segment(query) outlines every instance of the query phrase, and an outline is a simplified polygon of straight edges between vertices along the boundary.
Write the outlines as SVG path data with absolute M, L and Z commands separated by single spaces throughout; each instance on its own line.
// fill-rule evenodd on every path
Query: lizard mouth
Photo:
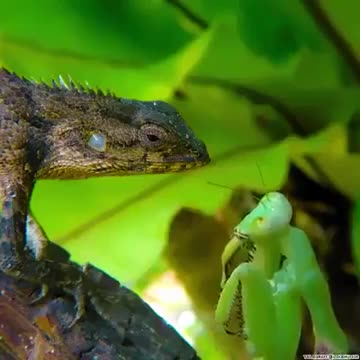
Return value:
M 172 154 L 167 157 L 167 161 L 183 163 L 199 164 L 199 166 L 205 165 L 210 162 L 210 158 L 209 154 L 205 145 L 202 141 L 198 140 L 190 146 L 188 145 L 186 146 L 187 150 L 185 150 L 183 154 L 181 150 L 179 154 Z
M 163 164 L 159 164 L 160 167 L 165 165 L 168 171 L 181 171 L 201 167 L 207 165 L 211 161 L 209 156 L 206 152 L 205 154 L 195 155 L 176 155 L 170 156 L 164 160 Z
M 198 166 L 202 166 L 208 164 L 211 160 L 208 152 L 206 147 L 204 143 L 200 141 L 197 142 L 195 149 L 191 147 L 188 149 L 188 153 L 170 154 L 166 157 L 165 161 L 171 163 L 189 163 L 191 167 Z
M 202 153 L 198 155 L 173 155 L 166 158 L 166 161 L 172 163 L 188 163 L 192 164 L 197 163 L 203 165 L 204 165 L 210 162 L 210 158 L 208 153 Z

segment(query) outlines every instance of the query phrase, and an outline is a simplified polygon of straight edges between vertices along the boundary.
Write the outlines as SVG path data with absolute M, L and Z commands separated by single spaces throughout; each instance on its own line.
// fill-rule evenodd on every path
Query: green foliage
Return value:
M 198 135 L 206 142 L 214 161 L 208 167 L 186 174 L 97 179 L 82 181 L 42 181 L 37 184 L 32 204 L 33 211 L 52 239 L 64 245 L 78 262 L 90 261 L 128 284 L 133 284 L 154 264 L 160 261 L 170 219 L 181 206 L 191 206 L 211 212 L 225 200 L 226 192 L 207 185 L 208 180 L 231 186 L 243 185 L 258 189 L 277 189 L 284 182 L 290 159 L 301 166 L 308 174 L 321 181 L 318 174 L 304 159 L 304 155 L 310 155 L 340 191 L 353 198 L 358 197 L 360 189 L 360 172 L 348 172 L 349 168 L 360 168 L 360 156 L 356 153 L 348 154 L 346 125 L 359 106 L 359 90 L 352 79 L 352 71 L 321 31 L 300 1 L 273 0 L 182 1 L 188 8 L 203 20 L 200 24 L 191 20 L 170 1 L 62 1 L 52 2 L 41 0 L 34 3 L 23 0 L 1 1 L 0 10 L 0 63 L 21 75 L 47 81 L 61 74 L 81 83 L 89 82 L 91 86 L 110 90 L 119 96 L 147 99 L 163 99 L 173 103 Z M 357 0 L 346 1 L 328 0 L 320 1 L 339 31 L 353 47 L 353 51 L 358 51 L 360 26 L 357 20 L 360 4 Z M 170 183 L 151 193 L 145 193 L 140 202 L 131 202 L 131 198 L 162 181 Z M 86 231 L 70 237 L 64 235 L 87 221 Z M 116 209 L 102 222 L 97 222 L 96 218 L 111 208 Z M 296 133 L 293 118 L 302 126 L 303 134 Z M 129 201 L 131 205 L 125 206 L 126 210 L 116 211 L 119 205 Z M 186 94 L 184 98 L 173 96 L 176 89 Z M 209 78 L 228 82 L 220 83 Z M 259 166 L 264 180 L 259 176 Z
M 290 2 L 286 0 L 276 0 L 271 2 L 264 0 L 243 0 L 239 2 L 239 28 L 245 42 L 250 49 L 260 56 L 264 56 L 275 62 L 284 62 L 303 48 L 308 48 L 315 51 L 319 51 L 324 45 L 324 41 L 319 35 L 314 25 L 299 2 Z

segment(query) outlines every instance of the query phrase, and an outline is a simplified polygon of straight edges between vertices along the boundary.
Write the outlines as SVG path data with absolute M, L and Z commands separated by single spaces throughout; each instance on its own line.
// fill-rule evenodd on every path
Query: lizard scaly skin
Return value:
M 0 232 L 0 270 L 17 278 L 33 281 L 41 285 L 58 284 L 62 285 L 62 279 L 53 278 L 56 268 L 61 263 L 51 260 L 36 261 L 31 250 L 26 245 L 25 233 L 26 219 L 34 183 L 38 179 L 75 179 L 102 176 L 177 172 L 205 165 L 210 161 L 205 145 L 197 138 L 178 113 L 169 105 L 160 101 L 149 102 L 117 98 L 112 95 L 76 87 L 70 82 L 69 86 L 62 82 L 51 87 L 43 83 L 35 83 L 19 77 L 9 71 L 0 68 L 0 197 L 1 205 Z M 81 285 L 75 270 L 73 279 L 66 279 L 65 284 Z M 96 139 L 101 138 L 103 142 L 99 148 L 90 145 L 92 136 Z

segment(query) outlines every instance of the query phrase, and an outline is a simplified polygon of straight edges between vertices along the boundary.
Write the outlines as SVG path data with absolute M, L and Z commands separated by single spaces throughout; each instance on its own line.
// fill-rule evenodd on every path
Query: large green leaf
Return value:
M 336 0 L 320 0 L 319 2 L 322 7 L 326 13 L 329 17 L 335 28 L 345 40 L 351 47 L 355 54 L 359 54 L 360 49 L 359 45 L 360 39 L 360 24 L 357 15 L 360 10 L 360 2 L 356 0 L 347 0 L 346 3 Z
M 211 32 L 204 34 L 177 53 L 166 58 L 161 62 L 152 64 L 141 68 L 113 67 L 106 63 L 96 63 L 82 59 L 64 56 L 59 56 L 53 53 L 49 53 L 9 42 L 3 42 L 0 63 L 26 77 L 33 77 L 37 79 L 42 79 L 48 83 L 60 73 L 66 78 L 67 73 L 77 82 L 84 84 L 88 82 L 92 86 L 104 89 L 108 89 L 120 96 L 131 97 L 136 97 L 140 99 L 148 99 L 167 98 L 185 75 L 190 71 L 206 48 Z M 29 59 L 25 64 L 22 59 Z
M 306 48 L 317 50 L 325 46 L 323 40 L 299 0 L 292 1 L 282 0 L 275 0 L 271 1 L 263 0 L 242 0 L 238 2 L 239 4 L 239 30 L 248 47 L 257 54 L 268 58 L 275 62 L 283 62 L 287 60 L 301 49 Z
M 65 79 L 68 73 L 75 81 L 110 90 L 118 95 L 143 99 L 164 99 L 172 102 L 201 139 L 206 142 L 213 161 L 209 166 L 184 174 L 95 179 L 76 181 L 40 181 L 36 187 L 31 207 L 51 239 L 59 242 L 71 251 L 73 258 L 81 262 L 90 261 L 124 282 L 135 284 L 152 265 L 159 264 L 171 217 L 183 206 L 189 206 L 213 213 L 229 195 L 229 190 L 211 186 L 208 181 L 232 187 L 242 185 L 260 190 L 278 189 L 285 180 L 289 162 L 293 161 L 315 179 L 319 179 L 318 175 L 305 159 L 304 155 L 312 157 L 339 190 L 354 198 L 359 196 L 360 175 L 354 170 L 360 167 L 359 156 L 356 152 L 348 153 L 347 125 L 359 107 L 359 87 L 349 80 L 350 70 L 346 67 L 343 54 L 334 47 L 302 5 L 302 1 L 272 0 L 181 1 L 186 8 L 203 21 L 199 24 L 173 1 L 152 0 L 147 2 L 137 0 L 115 1 L 60 2 L 15 0 L 1 2 L 0 7 L 0 64 L 23 75 L 47 81 L 61 73 Z M 321 0 L 320 4 L 356 53 L 359 41 L 358 1 Z M 305 131 L 302 137 L 292 122 L 294 117 Z M 76 234 L 71 232 L 83 224 L 84 228 Z
M 103 62 L 108 62 L 113 66 L 124 64 L 146 64 L 157 61 L 177 51 L 192 39 L 193 35 L 179 26 L 175 20 L 175 15 L 170 8 L 158 1 L 151 1 L 145 2 L 138 0 L 112 1 L 103 2 L 99 1 L 56 1 L 38 0 L 35 4 L 25 0 L 1 1 L 0 12 L 0 32 L 2 41 L 32 48 L 36 51 L 43 50 L 56 56 L 61 53 L 68 57 L 76 57 L 80 60 L 97 59 Z M 31 57 L 18 62 L 20 68 L 31 61 Z M 8 52 L 4 52 L 6 56 L 13 55 Z M 52 68 L 57 69 L 55 61 Z

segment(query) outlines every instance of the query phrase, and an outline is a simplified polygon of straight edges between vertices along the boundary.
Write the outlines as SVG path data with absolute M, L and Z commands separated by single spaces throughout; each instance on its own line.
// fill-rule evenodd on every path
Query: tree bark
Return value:
M 169 325 L 160 317 L 137 295 L 98 269 L 89 265 L 86 272 L 78 265 L 78 271 L 83 273 L 87 282 L 91 282 L 94 286 L 86 304 L 86 311 L 83 318 L 70 327 L 76 313 L 76 305 L 74 299 L 62 290 L 51 291 L 44 299 L 33 304 L 28 303 L 38 289 L 32 284 L 17 280 L 0 272 L 0 360 L 63 360 L 67 359 L 98 360 L 124 359 L 141 360 L 192 360 L 199 359 L 194 349 Z M 98 307 L 103 308 L 103 314 L 99 315 Z

